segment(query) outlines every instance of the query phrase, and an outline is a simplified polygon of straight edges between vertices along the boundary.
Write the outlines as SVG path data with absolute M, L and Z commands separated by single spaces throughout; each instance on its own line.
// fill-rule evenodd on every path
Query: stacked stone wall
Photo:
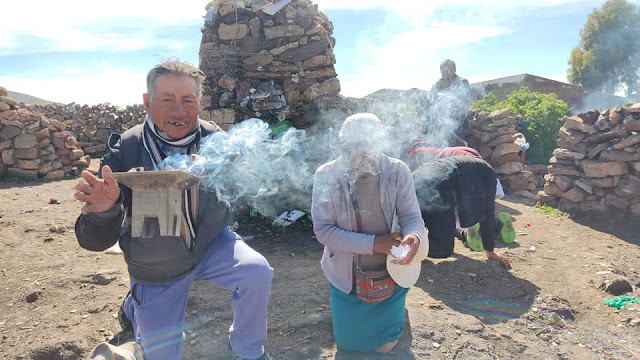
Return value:
M 558 146 L 550 160 L 544 191 L 540 193 L 540 202 L 556 204 L 564 210 L 605 212 L 611 209 L 620 209 L 640 216 L 640 103 L 607 109 L 587 111 L 564 119 L 564 124 L 559 133 Z

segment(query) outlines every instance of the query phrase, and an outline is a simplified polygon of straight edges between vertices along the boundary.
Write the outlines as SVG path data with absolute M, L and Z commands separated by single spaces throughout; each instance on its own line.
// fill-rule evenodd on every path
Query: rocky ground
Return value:
M 473 253 L 457 244 L 455 258 L 424 262 L 420 280 L 408 295 L 407 312 L 410 325 L 398 349 L 391 354 L 378 356 L 337 353 L 331 334 L 331 320 L 327 283 L 320 268 L 321 248 L 308 224 L 302 223 L 286 228 L 273 228 L 263 219 L 250 218 L 240 219 L 239 233 L 254 237 L 249 243 L 265 255 L 275 270 L 269 317 L 268 351 L 276 359 L 376 358 L 381 359 L 601 359 L 632 359 L 640 357 L 640 303 L 620 310 L 603 305 L 603 300 L 613 296 L 599 287 L 609 281 L 609 291 L 631 285 L 636 291 L 627 295 L 640 296 L 640 234 L 638 220 L 625 215 L 560 217 L 541 213 L 530 200 L 509 196 L 499 202 L 499 209 L 513 214 L 518 236 L 515 244 L 497 248 L 512 260 L 513 270 L 507 271 L 485 261 L 482 253 Z M 115 315 L 128 286 L 126 268 L 121 256 L 86 251 L 77 246 L 72 226 L 81 207 L 72 197 L 75 179 L 56 182 L 0 182 L 0 359 L 82 359 L 97 342 L 111 337 L 120 330 Z M 227 359 L 227 331 L 232 319 L 228 293 L 198 281 L 192 288 L 187 315 L 185 359 Z

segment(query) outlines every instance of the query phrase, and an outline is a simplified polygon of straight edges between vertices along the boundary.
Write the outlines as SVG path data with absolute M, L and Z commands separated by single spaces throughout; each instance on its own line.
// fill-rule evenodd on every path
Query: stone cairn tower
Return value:
M 322 95 L 337 95 L 340 91 L 340 85 L 334 68 L 335 58 L 333 51 L 335 40 L 332 36 L 333 26 L 326 16 L 308 0 L 282 0 L 276 1 L 254 0 L 215 0 L 208 4 L 199 56 L 200 68 L 207 76 L 204 88 L 204 105 L 201 117 L 216 123 L 225 129 L 245 119 L 256 117 L 273 124 L 285 123 L 302 129 L 313 125 L 308 117 L 303 117 L 309 103 Z

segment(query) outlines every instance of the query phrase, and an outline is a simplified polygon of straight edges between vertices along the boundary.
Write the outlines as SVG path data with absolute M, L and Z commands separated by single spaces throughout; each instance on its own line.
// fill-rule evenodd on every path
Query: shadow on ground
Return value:
M 603 233 L 612 235 L 631 244 L 640 245 L 640 219 L 627 212 L 617 211 L 612 210 L 605 215 L 601 214 L 590 213 L 572 214 L 570 219 L 577 223 L 588 227 L 592 229 Z
M 427 260 L 423 262 L 421 278 L 415 286 L 421 288 L 432 297 L 454 310 L 461 313 L 473 315 L 485 324 L 493 324 L 507 321 L 518 318 L 530 309 L 540 288 L 526 280 L 515 277 L 512 273 L 502 268 L 494 261 L 487 262 L 475 260 L 455 253 L 451 259 L 434 262 Z

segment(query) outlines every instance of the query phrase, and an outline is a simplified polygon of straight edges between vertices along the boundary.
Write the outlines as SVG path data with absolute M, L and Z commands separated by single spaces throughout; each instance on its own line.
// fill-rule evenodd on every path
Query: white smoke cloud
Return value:
M 201 142 L 197 157 L 189 157 L 182 155 L 170 156 L 160 165 L 161 169 L 168 168 L 190 172 L 200 177 L 202 186 L 215 193 L 219 199 L 236 206 L 247 204 L 256 209 L 265 216 L 275 217 L 283 211 L 295 208 L 307 210 L 310 206 L 313 176 L 307 163 L 308 151 L 314 144 L 306 140 L 306 131 L 291 129 L 277 138 L 273 138 L 267 124 L 259 119 L 249 119 L 233 127 L 227 132 L 218 132 L 205 137 Z

